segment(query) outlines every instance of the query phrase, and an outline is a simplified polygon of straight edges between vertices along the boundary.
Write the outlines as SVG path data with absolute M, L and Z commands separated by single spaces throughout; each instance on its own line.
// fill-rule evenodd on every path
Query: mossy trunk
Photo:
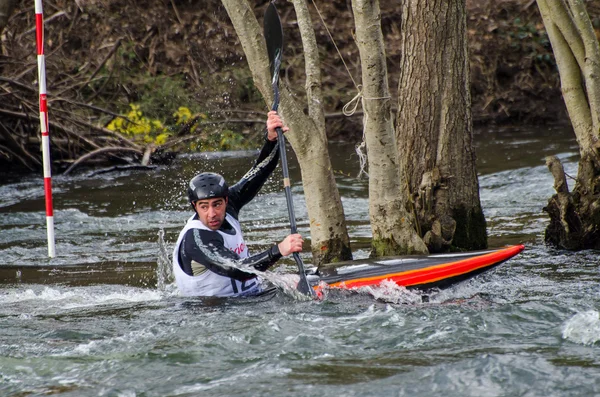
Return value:
M 453 209 L 452 218 L 456 221 L 457 225 L 453 238 L 453 246 L 461 249 L 472 250 L 480 249 L 487 246 L 487 234 L 480 232 L 486 229 L 486 222 L 485 217 L 480 207 L 474 208 L 468 208 L 464 206 L 459 206 Z
M 554 177 L 556 194 L 552 196 L 544 210 L 550 217 L 550 222 L 545 231 L 545 241 L 549 244 L 561 248 L 571 250 L 594 249 L 600 249 L 600 170 L 596 162 L 589 156 L 581 159 L 579 163 L 578 177 L 572 192 L 568 189 L 563 168 L 558 157 L 552 156 L 547 159 L 547 164 Z M 589 188 L 583 187 L 588 183 L 580 183 L 579 180 L 584 180 L 590 182 Z

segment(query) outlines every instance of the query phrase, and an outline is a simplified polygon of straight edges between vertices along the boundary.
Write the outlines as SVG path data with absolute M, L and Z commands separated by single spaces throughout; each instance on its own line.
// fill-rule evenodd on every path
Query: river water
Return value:
M 170 251 L 180 228 L 190 214 L 185 198 L 185 183 L 199 170 L 222 171 L 230 181 L 242 175 L 257 152 L 201 154 L 179 158 L 175 164 L 150 171 L 127 171 L 93 175 L 91 171 L 53 179 L 58 257 L 47 259 L 42 177 L 31 177 L 0 186 L 0 396 L 419 396 L 600 396 L 600 269 L 597 250 L 572 253 L 545 247 L 542 237 L 547 218 L 542 209 L 552 193 L 552 179 L 544 164 L 544 155 L 556 154 L 565 162 L 568 174 L 576 175 L 577 148 L 571 133 L 561 128 L 534 129 L 478 131 L 476 138 L 482 202 L 488 223 L 490 247 L 524 242 L 527 250 L 496 269 L 447 290 L 430 293 L 426 301 L 421 294 L 388 286 L 355 292 L 330 292 L 324 301 L 305 302 L 281 291 L 255 299 L 181 298 L 162 275 L 165 251 Z M 367 182 L 356 178 L 359 162 L 350 145 L 332 142 L 333 162 L 348 222 L 355 258 L 368 256 Z M 241 218 L 251 251 L 258 251 L 288 233 L 287 212 L 278 170 L 261 195 L 242 211 Z M 298 169 L 292 156 L 290 167 L 299 231 L 309 234 Z M 295 271 L 294 262 L 286 261 L 274 272 L 283 280 Z

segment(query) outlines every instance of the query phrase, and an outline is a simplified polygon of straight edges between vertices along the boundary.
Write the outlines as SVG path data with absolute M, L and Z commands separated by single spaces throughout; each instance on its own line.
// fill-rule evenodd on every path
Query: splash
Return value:
M 273 285 L 286 294 L 296 300 L 312 300 L 312 298 L 300 293 L 297 289 L 297 285 L 299 281 L 299 276 L 294 274 L 279 274 L 275 272 L 269 271 L 262 272 L 257 270 L 253 267 L 239 262 L 229 261 L 225 263 L 227 266 L 234 267 L 247 273 L 251 273 L 259 276 L 261 280 L 265 281 Z M 176 291 L 175 278 L 172 269 L 172 264 L 170 256 L 170 252 L 167 248 L 167 244 L 164 239 L 164 230 L 161 228 L 158 232 L 158 236 L 157 279 L 157 289 L 162 292 L 168 293 Z M 213 257 L 215 261 L 223 262 L 223 258 L 217 257 L 211 250 L 205 249 L 204 254 L 209 257 Z M 200 243 L 199 246 L 201 249 L 205 246 Z
M 279 274 L 274 272 L 268 271 L 264 272 L 260 272 L 253 269 L 253 273 L 258 275 L 272 284 L 289 296 L 296 300 L 301 301 L 309 301 L 313 299 L 313 298 L 302 293 L 298 291 L 297 286 L 300 279 L 299 275 L 295 274 Z
M 163 292 L 167 292 L 173 288 L 175 279 L 173 273 L 169 250 L 167 249 L 167 245 L 164 239 L 164 229 L 160 228 L 158 232 L 158 241 L 157 239 L 158 246 L 157 267 L 156 271 L 157 279 L 157 289 Z
M 424 302 L 424 295 L 419 292 L 409 290 L 402 286 L 397 285 L 396 283 L 390 280 L 385 280 L 375 286 L 369 286 L 356 288 L 356 291 L 369 294 L 379 301 L 397 304 L 418 304 Z
M 563 328 L 562 337 L 573 342 L 585 345 L 592 345 L 599 341 L 600 341 L 600 315 L 598 311 L 592 310 L 582 313 L 578 313 L 566 322 Z
M 27 302 L 36 302 L 36 311 L 45 312 L 50 308 L 56 308 L 63 310 L 78 308 L 92 307 L 102 305 L 120 303 L 135 303 L 161 300 L 162 296 L 154 291 L 144 289 L 128 287 L 119 287 L 117 288 L 103 285 L 95 287 L 71 287 L 67 288 L 61 287 L 56 288 L 45 286 L 41 289 L 36 286 L 26 289 L 5 289 L 3 294 L 0 297 L 0 303 L 5 308 L 11 305 L 15 305 L 13 309 L 21 310 L 20 308 Z

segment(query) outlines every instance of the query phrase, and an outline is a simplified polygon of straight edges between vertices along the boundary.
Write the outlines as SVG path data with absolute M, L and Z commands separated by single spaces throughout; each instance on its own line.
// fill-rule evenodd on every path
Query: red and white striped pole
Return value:
M 46 216 L 48 249 L 48 254 L 51 258 L 55 257 L 55 246 L 54 225 L 52 195 L 51 168 L 50 151 L 46 89 L 46 77 L 44 47 L 44 34 L 43 17 L 42 0 L 35 0 L 36 26 L 37 57 L 38 65 L 39 97 L 40 124 L 41 128 L 43 160 L 45 199 L 46 199 Z

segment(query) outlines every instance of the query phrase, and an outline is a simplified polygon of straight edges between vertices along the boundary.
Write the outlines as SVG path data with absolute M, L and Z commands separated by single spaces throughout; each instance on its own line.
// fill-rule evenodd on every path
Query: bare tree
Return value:
M 364 111 L 364 133 L 368 156 L 369 182 L 369 209 L 372 232 L 372 256 L 395 255 L 409 253 L 427 253 L 427 248 L 417 233 L 408 214 L 400 176 L 397 152 L 395 144 L 391 106 L 391 96 L 389 90 L 384 43 L 380 22 L 381 18 L 378 0 L 352 0 L 356 31 L 356 40 L 360 54 L 362 73 L 362 104 Z
M 546 230 L 545 237 L 546 241 L 559 247 L 569 249 L 600 248 L 600 155 L 599 151 L 600 145 L 600 47 L 583 0 L 536 0 L 547 32 L 550 39 L 560 75 L 563 96 L 579 146 L 580 154 L 578 173 L 573 191 L 569 191 L 563 167 L 558 158 L 554 156 L 547 158 L 547 164 L 554 177 L 555 194 L 544 209 L 550 216 L 550 223 Z
M 487 245 L 486 224 L 480 204 L 472 140 L 466 35 L 466 6 L 464 0 L 411 2 L 404 1 L 403 41 L 404 53 L 399 91 L 400 105 L 395 140 L 378 0 L 354 0 L 352 4 L 355 19 L 356 37 L 361 57 L 363 88 L 364 127 L 369 159 L 369 209 L 373 234 L 372 252 L 374 256 L 444 250 L 451 246 L 462 248 L 481 248 Z M 341 258 L 349 248 L 343 214 L 327 151 L 320 92 L 320 77 L 315 38 L 305 0 L 293 0 L 304 49 L 308 105 L 297 103 L 287 87 L 282 87 L 281 110 L 292 130 L 290 141 L 299 159 L 310 220 L 315 262 L 321 263 Z M 241 41 L 257 87 L 269 104 L 271 97 L 267 57 L 257 20 L 246 0 L 222 0 Z M 308 108 L 308 118 L 302 111 L 303 106 Z
M 487 246 L 486 222 L 481 208 L 472 137 L 472 121 L 466 29 L 466 0 L 402 0 L 401 37 L 402 41 L 396 134 L 400 163 L 401 180 L 406 181 L 408 198 L 412 204 L 421 234 L 430 250 L 436 252 L 453 247 L 464 249 L 479 249 Z
M 348 234 L 340 196 L 335 181 L 328 151 L 322 109 L 318 103 L 320 80 L 317 70 L 319 64 L 314 37 L 314 31 L 312 37 L 307 33 L 311 24 L 306 11 L 304 1 L 294 1 L 302 36 L 303 44 L 307 49 L 304 54 L 307 71 L 308 102 L 309 116 L 304 115 L 302 104 L 298 103 L 286 86 L 281 84 L 280 91 L 281 99 L 280 110 L 291 130 L 287 135 L 297 157 L 300 165 L 306 203 L 309 217 L 313 258 L 316 265 L 350 259 L 351 253 Z M 270 81 L 269 62 L 261 28 L 247 0 L 222 0 L 240 40 L 256 86 L 262 94 L 267 104 L 272 103 L 273 95 Z

